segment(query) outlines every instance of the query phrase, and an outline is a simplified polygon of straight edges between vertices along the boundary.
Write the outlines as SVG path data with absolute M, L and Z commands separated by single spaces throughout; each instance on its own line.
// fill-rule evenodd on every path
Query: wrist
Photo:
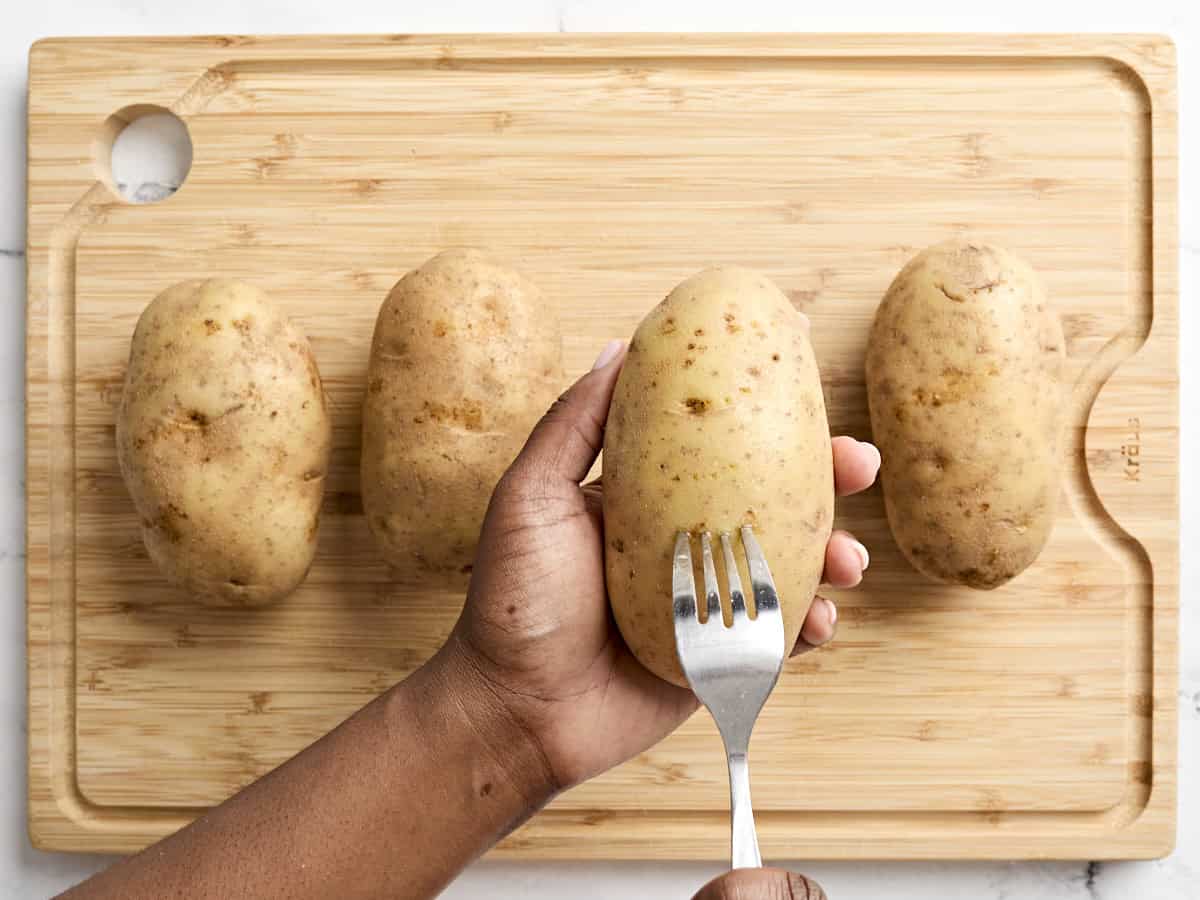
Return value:
M 434 709 L 449 720 L 448 726 L 464 736 L 477 769 L 473 776 L 480 797 L 495 796 L 498 801 L 513 800 L 514 827 L 546 805 L 560 790 L 551 765 L 538 738 L 512 710 L 503 696 L 503 688 L 493 681 L 455 631 L 443 647 L 421 669 L 429 694 L 422 700 L 427 709 Z

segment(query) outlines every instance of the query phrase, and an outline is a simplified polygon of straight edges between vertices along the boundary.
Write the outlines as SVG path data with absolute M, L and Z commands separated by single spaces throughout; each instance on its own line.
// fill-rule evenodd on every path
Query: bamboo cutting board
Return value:
M 858 533 L 873 553 L 863 586 L 834 594 L 842 612 L 837 642 L 790 664 L 754 735 L 754 789 L 764 853 L 770 858 L 1145 857 L 1165 854 L 1174 842 L 1177 619 L 1177 416 L 1176 119 L 1173 46 L 1159 37 L 810 36 L 364 37 L 45 40 L 30 50 L 28 179 L 28 599 L 30 826 L 36 845 L 53 849 L 130 851 L 170 832 L 300 749 L 430 656 L 453 625 L 462 597 L 429 590 L 411 573 L 390 573 L 375 554 L 362 517 L 357 478 L 360 405 L 373 316 L 396 278 L 440 249 L 473 244 L 513 261 L 540 284 L 563 318 L 569 374 L 582 372 L 606 339 L 628 336 L 644 313 L 680 279 L 710 263 L 737 263 L 764 270 L 811 316 L 833 431 L 868 437 L 862 367 L 868 324 L 891 277 L 918 248 L 962 232 L 1012 247 L 1041 273 L 1067 333 L 1069 398 L 1059 521 L 1037 564 L 990 594 L 926 583 L 908 567 L 890 538 L 878 489 L 839 504 L 839 524 Z M 273 609 L 206 610 L 167 587 L 146 556 L 114 456 L 114 421 L 130 335 L 143 306 L 173 281 L 214 275 L 241 277 L 264 287 L 310 336 L 332 405 L 336 433 L 317 561 L 303 589 Z M 550 857 L 723 857 L 727 847 L 727 790 L 721 745 L 705 714 L 618 770 L 571 791 L 501 845 L 499 854 Z M 151 103 L 184 119 L 195 148 L 191 174 L 179 192 L 160 204 L 128 205 L 113 192 L 107 159 L 117 125 Z

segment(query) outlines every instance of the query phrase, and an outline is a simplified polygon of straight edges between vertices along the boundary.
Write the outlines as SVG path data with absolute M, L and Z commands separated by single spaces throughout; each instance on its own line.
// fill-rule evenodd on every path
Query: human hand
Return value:
M 818 884 L 802 875 L 780 869 L 759 868 L 755 869 L 739 869 L 728 872 L 710 881 L 694 896 L 692 900 L 826 900 L 826 894 Z
M 477 690 L 482 701 L 512 721 L 514 734 L 530 742 L 543 765 L 544 790 L 548 795 L 582 782 L 647 749 L 680 725 L 699 705 L 691 691 L 662 681 L 640 665 L 625 645 L 610 614 L 606 592 L 600 482 L 581 484 L 601 450 L 611 396 L 625 354 L 622 345 L 609 344 L 592 370 L 573 385 L 538 423 L 520 454 L 495 489 L 481 533 L 465 609 L 442 653 L 461 673 L 457 682 Z M 874 482 L 880 458 L 874 446 L 843 436 L 832 441 L 837 494 L 855 494 Z M 827 545 L 824 581 L 839 588 L 857 585 L 868 562 L 866 550 L 850 534 L 835 531 Z M 836 609 L 830 601 L 817 597 L 810 607 L 792 656 L 825 643 L 835 634 Z

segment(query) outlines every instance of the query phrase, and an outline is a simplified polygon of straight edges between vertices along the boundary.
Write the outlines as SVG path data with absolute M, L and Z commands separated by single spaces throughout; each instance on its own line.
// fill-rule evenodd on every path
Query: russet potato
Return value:
M 307 340 L 259 289 L 236 280 L 185 281 L 164 291 L 144 310 L 135 329 L 116 428 L 116 441 L 121 472 L 141 519 L 143 539 L 151 557 L 169 579 L 203 601 L 220 605 L 260 605 L 292 592 L 303 580 L 315 555 L 320 508 L 331 443 L 331 425 L 316 363 Z
M 932 579 L 986 589 L 1000 586 L 1030 565 L 1045 544 L 1053 524 L 1060 487 L 1061 368 L 1065 349 L 1060 322 L 1048 306 L 1043 288 L 1028 264 L 1001 248 L 978 242 L 956 240 L 931 247 L 912 259 L 894 279 L 878 309 L 869 338 L 866 373 L 872 431 L 882 456 L 881 478 L 888 519 L 897 544 L 916 569 Z
M 519 451 L 532 428 L 562 389 L 561 337 L 557 321 L 536 286 L 515 271 L 474 250 L 453 250 L 440 253 L 398 281 L 379 310 L 372 343 L 363 413 L 361 471 L 363 504 L 370 530 L 388 563 L 442 583 L 464 583 L 470 570 L 482 521 L 494 486 Z
M 607 584 L 614 616 L 629 647 L 646 668 L 674 684 L 686 684 L 675 649 L 671 582 L 673 551 L 678 531 L 732 534 L 745 586 L 749 583 L 738 535 L 741 525 L 751 525 L 763 549 L 779 592 L 788 648 L 794 645 L 821 576 L 826 544 L 832 528 L 834 494 L 831 445 L 820 379 L 805 323 L 782 292 L 764 276 L 741 268 L 713 268 L 685 280 L 646 316 L 635 332 L 613 398 L 604 445 L 603 467 Z

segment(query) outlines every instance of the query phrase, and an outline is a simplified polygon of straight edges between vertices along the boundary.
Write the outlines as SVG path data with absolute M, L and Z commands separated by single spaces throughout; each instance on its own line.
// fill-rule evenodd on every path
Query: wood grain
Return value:
M 1138 36 L 754 36 L 57 39 L 37 43 L 30 54 L 27 416 L 30 828 L 38 847 L 129 851 L 165 834 L 288 757 L 428 657 L 451 628 L 462 597 L 426 590 L 415 573 L 387 571 L 368 540 L 357 485 L 359 410 L 373 317 L 394 280 L 440 248 L 474 244 L 513 261 L 538 282 L 563 319 L 568 374 L 581 373 L 607 338 L 628 336 L 643 314 L 679 280 L 709 263 L 760 267 L 811 316 L 833 430 L 869 437 L 862 366 L 868 324 L 888 282 L 916 249 L 963 232 L 1011 247 L 1039 270 L 1066 330 L 1070 405 L 1060 521 L 1036 566 L 990 594 L 927 584 L 908 567 L 889 536 L 878 490 L 839 504 L 839 521 L 872 548 L 872 566 L 858 591 L 833 592 L 842 614 L 836 643 L 790 664 L 754 738 L 755 799 L 767 857 L 1147 857 L 1167 853 L 1174 840 L 1178 582 L 1175 53 L 1166 38 Z M 211 275 L 242 277 L 264 287 L 310 336 L 332 405 L 336 432 L 317 563 L 304 587 L 280 606 L 254 611 L 206 610 L 168 588 L 148 560 L 115 462 L 113 424 L 132 327 L 147 302 L 173 281 Z M 723 857 L 727 839 L 727 792 L 719 739 L 703 715 L 655 748 L 564 797 L 498 848 L 497 854 L 550 857 Z M 196 155 L 185 187 L 161 204 L 128 206 L 107 187 L 104 120 L 121 108 L 148 102 L 174 109 L 188 124 Z

